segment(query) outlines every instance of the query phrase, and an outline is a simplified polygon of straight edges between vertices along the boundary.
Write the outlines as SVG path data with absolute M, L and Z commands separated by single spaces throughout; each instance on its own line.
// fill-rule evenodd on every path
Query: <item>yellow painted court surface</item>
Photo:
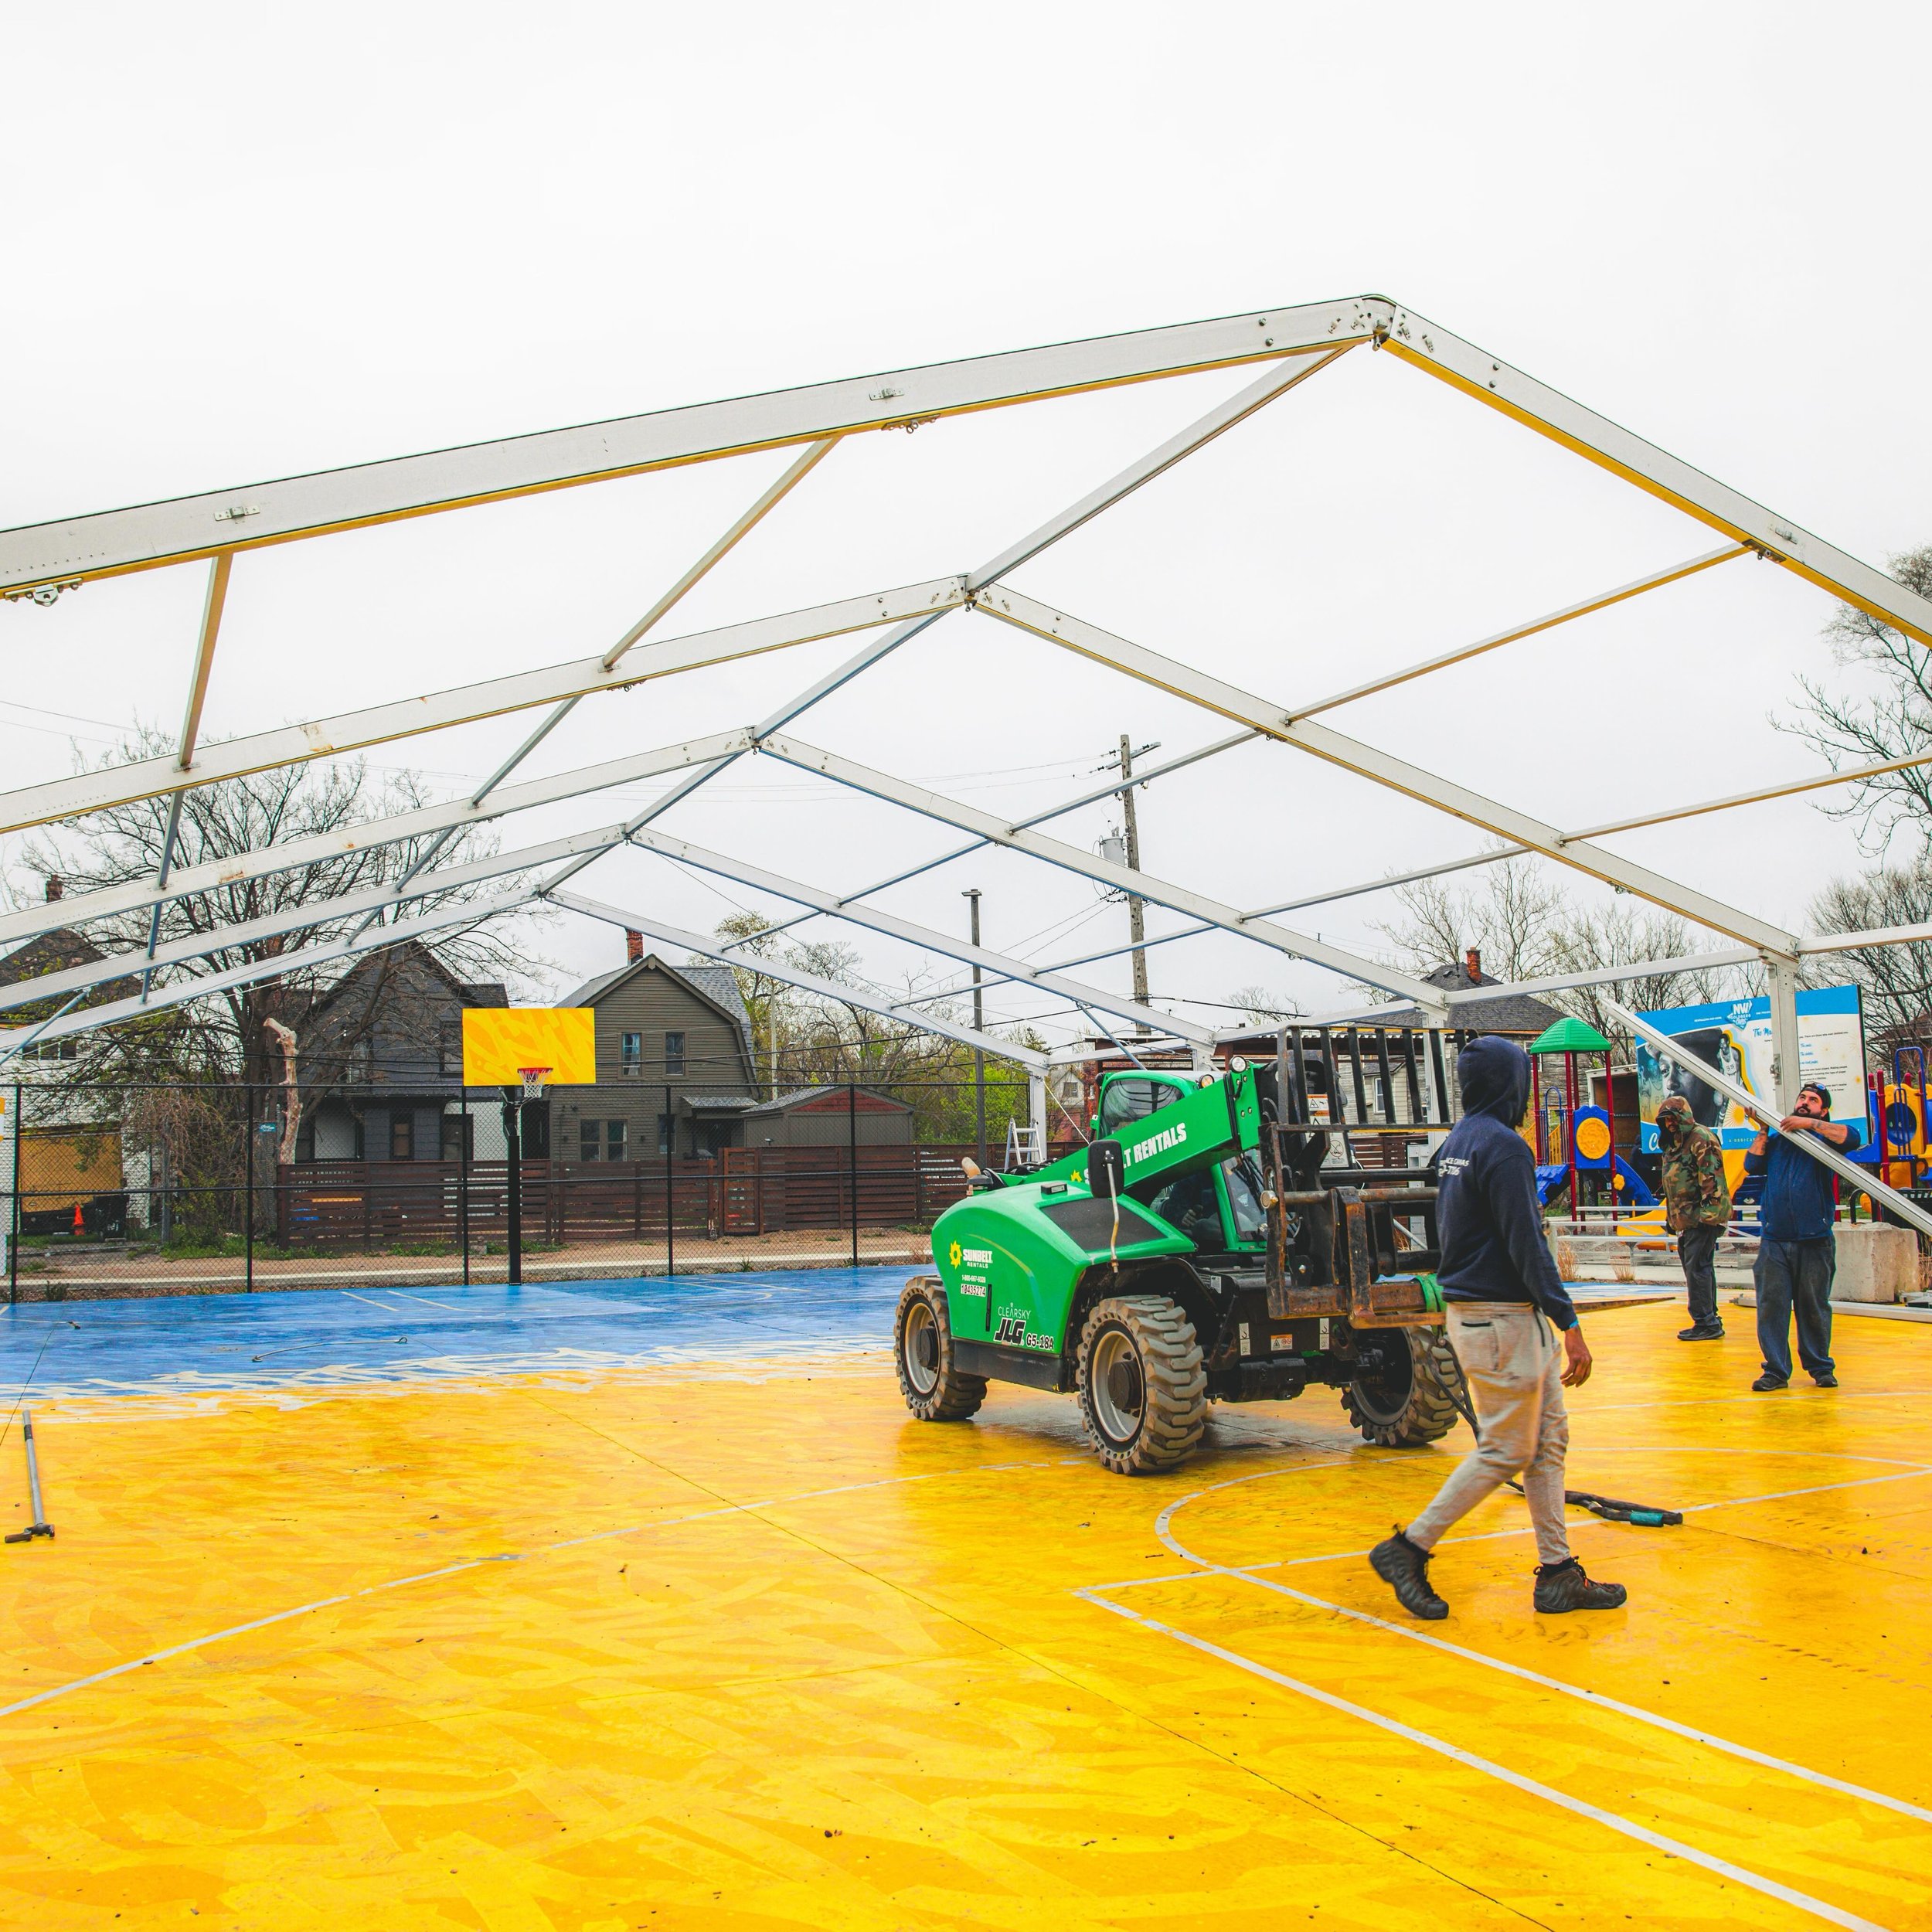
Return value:
M 5 1549 L 0 1924 L 26 1927 L 871 1927 L 1932 1926 L 1932 1332 L 1903 1322 L 1839 1321 L 1840 1390 L 1752 1396 L 1756 1349 L 1738 1316 L 1720 1345 L 1677 1345 L 1681 1310 L 1651 1306 L 1591 1317 L 1599 1372 L 1576 1401 L 1572 1482 L 1692 1511 L 1678 1530 L 1579 1522 L 1575 1544 L 1592 1572 L 1628 1584 L 1624 1612 L 1538 1619 L 1521 1502 L 1492 1503 L 1437 1557 L 1448 1622 L 1409 1624 L 1359 1553 L 1424 1501 L 1468 1439 L 1410 1454 L 1363 1447 L 1330 1394 L 1216 1413 L 1205 1454 L 1168 1479 L 1110 1478 L 1082 1450 L 1072 1400 L 998 1387 L 974 1423 L 922 1427 L 904 1416 L 886 1355 L 185 1398 L 60 1399 L 36 1410 L 55 1542 Z M 8 1438 L 0 1505 L 18 1522 L 19 1432 Z

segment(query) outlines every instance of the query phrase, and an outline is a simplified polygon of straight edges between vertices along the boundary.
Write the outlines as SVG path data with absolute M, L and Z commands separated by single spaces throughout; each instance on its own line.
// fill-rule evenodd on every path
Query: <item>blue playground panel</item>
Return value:
M 378 1287 L 0 1307 L 0 1393 L 9 1404 L 25 1385 L 32 1396 L 176 1394 L 217 1389 L 280 1389 L 518 1373 L 580 1372 L 743 1356 L 786 1357 L 889 1345 L 896 1300 L 912 1267 L 862 1267 L 655 1277 L 522 1285 Z
M 1618 1193 L 1621 1205 L 1645 1209 L 1658 1205 L 1657 1197 L 1641 1178 L 1620 1155 L 1616 1160 L 1616 1172 L 1623 1178 L 1624 1186 Z M 1539 1200 L 1546 1206 L 1568 1188 L 1569 1170 L 1566 1164 L 1539 1166 L 1536 1169 Z M 1580 1163 L 1580 1172 L 1587 1170 Z

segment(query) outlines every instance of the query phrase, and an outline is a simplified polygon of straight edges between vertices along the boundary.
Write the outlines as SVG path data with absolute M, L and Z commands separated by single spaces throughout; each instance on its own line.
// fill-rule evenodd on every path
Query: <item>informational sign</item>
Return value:
M 1831 1118 L 1864 1128 L 1866 1120 L 1864 1036 L 1859 988 L 1848 985 L 1798 992 L 1801 1082 L 1819 1082 L 1831 1093 Z M 1662 1009 L 1640 1015 L 1651 1025 L 1683 1043 L 1686 1050 L 1768 1103 L 1774 1090 L 1770 1070 L 1774 1044 L 1767 997 Z M 1641 1148 L 1648 1153 L 1658 1150 L 1657 1112 L 1664 1099 L 1674 1093 L 1686 1099 L 1698 1123 L 1717 1132 L 1726 1150 L 1747 1149 L 1760 1128 L 1750 1115 L 1690 1070 L 1668 1063 L 1648 1042 L 1637 1043 Z

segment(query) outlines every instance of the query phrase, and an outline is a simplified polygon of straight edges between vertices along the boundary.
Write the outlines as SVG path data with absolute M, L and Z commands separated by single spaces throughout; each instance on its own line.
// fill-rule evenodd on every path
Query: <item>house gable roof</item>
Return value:
M 784 1094 L 747 1110 L 747 1118 L 754 1114 L 777 1114 L 803 1112 L 844 1112 L 855 1102 L 856 1112 L 913 1112 L 910 1104 L 862 1086 L 849 1101 L 849 1090 L 845 1086 L 826 1084 L 812 1087 Z
M 462 1006 L 502 1007 L 508 1005 L 506 989 L 498 982 L 462 983 L 442 959 L 420 940 L 410 940 L 400 945 L 366 955 L 307 1008 L 304 1023 L 310 1026 L 325 1019 L 331 1008 L 365 985 L 369 980 L 393 971 L 399 964 L 422 965 L 446 986 L 453 998 Z
M 752 1046 L 750 1017 L 741 996 L 735 975 L 729 967 L 688 962 L 678 965 L 651 952 L 600 975 L 585 982 L 556 1003 L 560 1007 L 595 1006 L 622 984 L 647 969 L 660 971 L 680 983 L 731 1023 L 736 1030 L 750 1063 Z

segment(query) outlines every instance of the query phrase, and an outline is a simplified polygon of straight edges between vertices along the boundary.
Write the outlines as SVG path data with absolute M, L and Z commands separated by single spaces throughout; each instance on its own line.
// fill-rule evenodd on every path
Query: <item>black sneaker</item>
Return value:
M 1679 1332 L 1677 1338 L 1684 1342 L 1723 1338 L 1725 1331 L 1720 1322 L 1710 1325 L 1696 1323 Z
M 1786 1380 L 1767 1372 L 1761 1375 L 1751 1386 L 1753 1392 L 1761 1393 L 1782 1392 L 1787 1389 L 1788 1385 Z
M 1821 1389 L 1835 1389 L 1838 1386 L 1838 1379 L 1833 1372 L 1827 1371 L 1814 1376 L 1813 1379 L 1816 1386 Z
M 1628 1594 L 1622 1585 L 1595 1582 L 1588 1578 L 1578 1560 L 1572 1557 L 1560 1564 L 1538 1566 L 1534 1590 L 1534 1608 L 1539 1614 L 1562 1614 L 1581 1610 L 1607 1610 L 1623 1607 Z
M 1427 1579 L 1428 1553 L 1413 1543 L 1397 1528 L 1392 1536 L 1377 1545 L 1370 1553 L 1370 1562 L 1377 1575 L 1392 1587 L 1403 1607 L 1415 1617 L 1434 1621 L 1447 1617 L 1450 1606 L 1434 1590 Z

